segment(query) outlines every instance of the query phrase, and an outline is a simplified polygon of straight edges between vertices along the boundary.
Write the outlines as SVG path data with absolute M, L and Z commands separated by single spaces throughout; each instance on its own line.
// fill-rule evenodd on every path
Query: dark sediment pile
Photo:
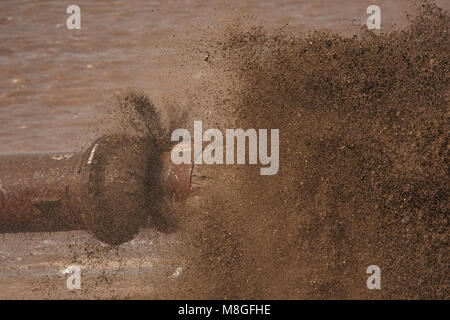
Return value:
M 217 102 L 209 105 L 199 102 L 188 123 L 194 119 L 207 121 L 211 127 L 246 128 L 280 128 L 280 172 L 274 176 L 260 176 L 254 165 L 226 168 L 229 181 L 202 191 L 200 209 L 185 214 L 184 229 L 191 236 L 189 256 L 191 260 L 180 295 L 189 297 L 232 298 L 449 298 L 448 221 L 448 105 L 449 89 L 450 19 L 448 14 L 427 1 L 410 20 L 409 26 L 403 30 L 377 34 L 366 30 L 350 38 L 324 31 L 301 35 L 283 31 L 269 32 L 260 27 L 246 28 L 239 24 L 230 25 L 225 36 L 211 45 L 209 62 L 213 70 L 228 80 L 205 92 L 216 95 L 202 101 Z M 382 273 L 382 291 L 366 289 L 366 267 L 378 264 Z

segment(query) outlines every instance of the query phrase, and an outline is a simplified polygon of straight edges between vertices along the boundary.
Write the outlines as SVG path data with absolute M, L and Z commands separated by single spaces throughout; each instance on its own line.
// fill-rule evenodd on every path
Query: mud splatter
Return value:
M 227 27 L 223 37 L 210 41 L 208 62 L 218 80 L 211 79 L 202 87 L 204 94 L 194 91 L 192 118 L 218 128 L 280 128 L 280 172 L 275 176 L 260 176 L 253 167 L 232 167 L 216 174 L 217 183 L 201 193 L 199 206 L 186 213 L 182 224 L 189 241 L 191 265 L 184 272 L 184 298 L 337 298 L 449 298 L 448 221 L 448 94 L 450 40 L 449 35 L 450 20 L 448 13 L 425 1 L 410 19 L 409 26 L 403 30 L 379 33 L 362 30 L 350 38 L 326 31 L 298 34 L 283 30 L 269 30 L 239 22 Z M 380 266 L 382 273 L 382 291 L 366 289 L 366 267 L 372 264 Z

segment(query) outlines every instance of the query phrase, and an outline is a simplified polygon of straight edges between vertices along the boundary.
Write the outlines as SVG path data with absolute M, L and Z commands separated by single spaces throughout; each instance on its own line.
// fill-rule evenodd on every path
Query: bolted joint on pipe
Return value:
M 99 138 L 85 152 L 74 152 L 43 154 L 30 154 L 0 155 L 0 232 L 6 233 L 17 232 L 58 231 L 81 229 L 88 229 L 100 240 L 109 244 L 116 245 L 132 239 L 156 209 L 159 202 L 164 195 L 171 195 L 177 199 L 186 198 L 191 190 L 192 165 L 175 165 L 167 160 L 171 152 L 163 152 L 158 139 L 133 137 L 122 135 L 111 135 Z

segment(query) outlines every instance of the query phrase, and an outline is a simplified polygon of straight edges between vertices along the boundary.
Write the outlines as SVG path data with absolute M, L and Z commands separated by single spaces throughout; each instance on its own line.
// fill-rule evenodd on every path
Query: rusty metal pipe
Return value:
M 178 199 L 185 198 L 191 188 L 190 184 L 192 169 L 191 165 L 174 165 L 170 160 L 170 152 L 163 152 L 157 148 L 157 142 L 117 136 L 104 136 L 93 143 L 89 148 L 82 152 L 69 152 L 38 154 L 12 154 L 0 155 L 0 233 L 59 231 L 82 229 L 90 229 L 99 240 L 111 244 L 118 244 L 131 239 L 143 224 L 154 204 L 163 195 L 171 194 Z

